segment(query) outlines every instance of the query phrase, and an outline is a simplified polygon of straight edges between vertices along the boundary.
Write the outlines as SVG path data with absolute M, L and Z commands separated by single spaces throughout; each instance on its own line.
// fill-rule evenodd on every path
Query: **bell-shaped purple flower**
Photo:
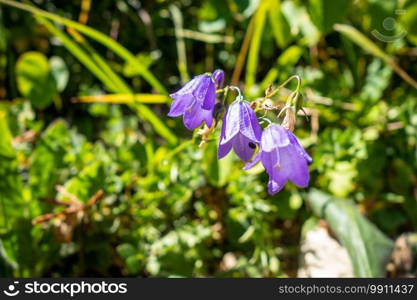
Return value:
M 217 70 L 212 74 L 203 74 L 195 77 L 175 93 L 171 94 L 170 97 L 174 99 L 171 106 L 168 116 L 175 117 L 182 115 L 184 124 L 187 129 L 192 130 L 200 126 L 204 121 L 208 127 L 212 127 L 213 115 L 213 111 L 215 103 L 216 91 L 216 86 L 221 89 L 220 84 L 223 84 L 224 74 L 223 70 Z
M 223 87 L 224 81 L 224 71 L 220 69 L 218 69 L 213 72 L 213 78 L 215 82 L 217 88 L 219 89 Z
M 256 147 L 260 142 L 262 131 L 255 114 L 248 102 L 240 100 L 237 100 L 231 104 L 223 119 L 218 154 L 218 158 L 221 158 L 227 155 L 233 147 L 236 154 L 244 161 L 249 161 L 252 157 L 256 149 Z
M 307 187 L 309 182 L 309 175 L 308 164 L 312 162 L 312 159 L 300 144 L 295 136 L 289 131 L 279 125 L 273 124 L 268 127 L 263 131 L 261 141 L 259 152 L 252 162 L 247 164 L 245 167 L 246 170 L 254 166 L 257 162 L 261 161 L 269 176 L 268 193 L 272 195 L 280 191 L 284 186 L 288 180 L 300 187 Z

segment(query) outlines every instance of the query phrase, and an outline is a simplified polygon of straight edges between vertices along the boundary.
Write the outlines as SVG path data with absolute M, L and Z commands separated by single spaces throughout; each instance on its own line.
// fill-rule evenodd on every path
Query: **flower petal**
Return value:
M 174 94 L 170 95 L 171 97 L 174 95 L 179 95 L 190 94 L 197 88 L 201 81 L 206 75 L 200 75 L 196 76 L 188 82 L 180 89 L 176 92 Z
M 312 162 L 312 158 L 311 157 L 305 150 L 301 145 L 296 137 L 292 132 L 288 131 L 287 130 L 287 134 L 291 144 L 295 147 L 296 151 L 303 157 L 305 158 L 308 163 L 310 163 Z
M 307 187 L 309 182 L 309 172 L 307 162 L 303 156 L 299 153 L 293 145 L 288 146 L 280 149 L 280 155 L 281 167 L 283 175 L 295 184 L 300 187 Z
M 278 172 L 276 176 L 270 176 L 270 178 L 268 184 L 268 193 L 271 195 L 273 195 L 279 192 L 284 187 L 287 182 L 286 178 L 283 178 L 285 177 L 279 175 L 279 173 Z
M 225 143 L 221 143 L 219 144 L 218 153 L 218 159 L 220 159 L 227 155 L 230 151 L 232 149 L 232 145 L 233 145 L 232 141 L 229 141 Z
M 225 143 L 231 140 L 239 131 L 239 107 L 237 103 L 238 102 L 233 102 L 229 107 L 225 114 L 223 118 L 221 137 L 220 138 L 222 143 Z
M 264 130 L 262 134 L 261 143 L 261 147 L 262 151 L 268 152 L 272 151 L 276 148 L 284 147 L 290 144 L 290 141 L 287 134 L 285 129 L 281 126 L 279 125 L 273 124 L 264 129 Z
M 211 76 L 205 75 L 200 75 L 202 76 L 199 80 L 198 86 L 194 89 L 192 93 L 196 97 L 197 101 L 201 104 L 203 109 L 210 110 L 212 110 L 214 106 L 215 102 L 215 85 L 211 78 Z
M 176 94 L 170 94 L 171 98 L 175 99 L 174 100 L 171 105 L 170 110 L 168 114 L 169 117 L 176 117 L 181 115 L 185 113 L 186 108 L 190 106 L 190 105 L 194 99 L 194 97 L 190 94 L 182 94 L 184 95 Z
M 183 118 L 183 121 L 186 128 L 190 130 L 193 130 L 198 127 L 205 121 L 208 126 L 211 127 L 212 123 L 212 111 L 202 109 L 200 105 L 197 100 L 194 100 L 194 101 L 190 107 L 186 108 Z
M 260 142 L 262 130 L 257 120 L 255 113 L 248 102 L 244 101 L 238 101 L 240 110 L 239 115 L 240 121 L 239 119 L 240 132 L 248 138 L 252 140 L 253 142 L 258 143 Z
M 234 137 L 232 142 L 233 144 L 233 148 L 236 154 L 244 161 L 249 161 L 252 157 L 255 151 L 256 150 L 249 145 L 252 141 L 245 136 L 239 133 Z
M 262 163 L 265 169 L 270 176 L 273 174 L 275 169 L 280 168 L 280 159 L 279 150 L 277 149 L 272 150 L 274 151 L 268 152 L 262 151 L 261 153 L 261 157 Z

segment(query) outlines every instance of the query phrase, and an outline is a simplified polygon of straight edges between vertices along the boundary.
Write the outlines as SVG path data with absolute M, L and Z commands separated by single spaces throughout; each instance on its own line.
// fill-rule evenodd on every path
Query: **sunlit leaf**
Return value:
M 388 262 L 393 246 L 393 242 L 371 223 L 359 213 L 351 201 L 347 199 L 338 199 L 317 190 L 312 190 L 308 196 L 308 200 L 314 212 L 318 217 L 323 218 L 329 223 L 330 227 L 342 244 L 347 250 L 352 262 L 355 276 L 362 277 L 381 277 L 385 276 L 385 267 Z

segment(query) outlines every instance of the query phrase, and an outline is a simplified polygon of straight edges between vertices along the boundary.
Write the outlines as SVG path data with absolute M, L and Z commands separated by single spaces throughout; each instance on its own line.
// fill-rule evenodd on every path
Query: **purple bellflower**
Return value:
M 265 169 L 269 176 L 268 189 L 268 193 L 272 195 L 280 191 L 289 180 L 299 187 L 307 187 L 309 182 L 309 175 L 308 164 L 312 162 L 312 159 L 300 144 L 294 134 L 277 124 L 273 124 L 263 130 L 260 147 L 260 151 L 253 160 L 245 166 L 245 170 L 249 169 L 257 163 L 261 161 Z
M 216 88 L 222 88 L 224 77 L 224 72 L 221 70 L 217 70 L 212 74 L 209 73 L 196 76 L 175 93 L 171 94 L 170 97 L 174 99 L 171 106 L 168 116 L 173 117 L 177 117 L 183 115 L 183 121 L 186 128 L 192 130 L 199 127 L 204 121 L 208 127 L 212 127 L 213 117 L 213 111 L 215 103 L 216 93 Z
M 249 103 L 240 99 L 233 102 L 223 118 L 218 154 L 219 159 L 227 155 L 233 147 L 236 154 L 244 161 L 249 161 L 252 157 L 256 149 L 256 147 L 260 142 L 262 130 L 257 120 L 256 116 Z

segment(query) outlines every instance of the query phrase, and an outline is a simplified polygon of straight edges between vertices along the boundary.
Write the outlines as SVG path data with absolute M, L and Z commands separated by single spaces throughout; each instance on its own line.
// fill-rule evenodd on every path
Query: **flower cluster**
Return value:
M 212 130 L 217 125 L 214 121 L 216 98 L 216 91 L 222 91 L 236 89 L 239 93 L 234 102 L 229 105 L 223 117 L 218 152 L 219 160 L 225 156 L 233 149 L 237 156 L 246 163 L 244 170 L 252 168 L 256 163 L 261 162 L 269 176 L 268 191 L 271 195 L 279 192 L 289 180 L 299 187 L 307 187 L 309 182 L 309 174 L 308 165 L 313 161 L 292 132 L 294 128 L 296 105 L 291 102 L 296 97 L 292 97 L 285 108 L 286 116 L 283 122 L 283 126 L 271 123 L 262 130 L 252 104 L 242 99 L 239 88 L 232 86 L 228 86 L 223 89 L 224 75 L 223 70 L 217 70 L 212 73 L 206 73 L 195 77 L 175 93 L 170 95 L 173 100 L 168 116 L 175 117 L 182 115 L 184 124 L 187 129 L 193 130 L 205 123 L 207 129 Z

